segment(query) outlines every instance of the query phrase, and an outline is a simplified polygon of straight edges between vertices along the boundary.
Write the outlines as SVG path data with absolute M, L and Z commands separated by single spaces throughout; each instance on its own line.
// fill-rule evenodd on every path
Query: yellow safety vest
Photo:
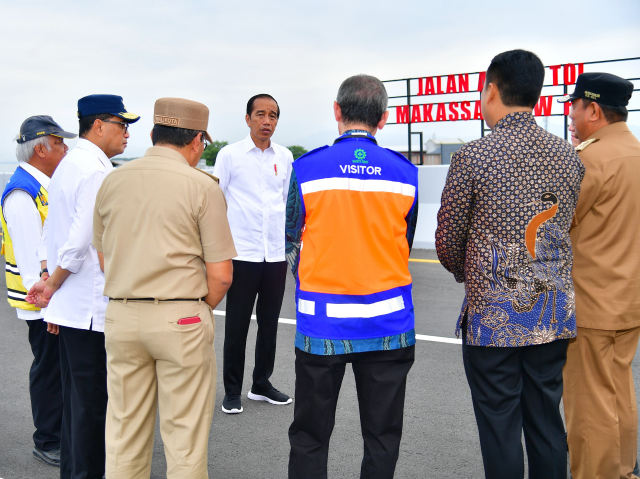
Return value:
M 16 262 L 13 245 L 13 241 L 9 234 L 3 210 L 5 198 L 14 190 L 19 189 L 28 193 L 33 198 L 34 203 L 38 210 L 43 224 L 48 214 L 48 194 L 46 189 L 32 176 L 27 171 L 19 166 L 16 171 L 7 184 L 1 198 L 0 218 L 3 232 L 2 249 L 0 253 L 4 255 L 5 259 L 6 280 L 8 295 L 8 301 L 11 306 L 24 310 L 33 311 L 37 311 L 41 309 L 25 301 L 27 291 L 24 285 Z

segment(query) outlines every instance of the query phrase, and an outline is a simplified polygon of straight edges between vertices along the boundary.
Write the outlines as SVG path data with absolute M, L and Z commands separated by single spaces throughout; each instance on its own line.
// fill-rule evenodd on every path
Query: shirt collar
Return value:
M 509 129 L 519 125 L 536 125 L 535 118 L 531 112 L 514 112 L 508 114 L 498 121 L 495 125 L 493 129 L 494 131 L 502 129 Z
M 84 138 L 79 138 L 76 148 L 80 148 L 89 152 L 99 159 L 99 160 L 108 171 L 113 168 L 113 166 L 102 149 L 90 141 Z
M 251 137 L 251 136 L 250 132 L 246 138 L 245 137 L 244 144 L 244 149 L 245 153 L 251 152 L 250 151 L 254 148 L 258 148 Z M 265 149 L 265 151 L 272 150 L 273 150 L 273 143 L 274 142 L 270 141 L 270 145 L 269 147 Z
M 19 166 L 29 173 L 32 176 L 46 189 L 48 189 L 50 178 L 42 172 L 30 164 L 25 162 L 20 162 Z
M 190 166 L 188 162 L 184 156 L 180 153 L 174 149 L 162 146 L 154 146 L 147 149 L 144 156 L 158 156 L 171 159 L 177 161 L 186 165 Z
M 605 126 L 601 128 L 588 137 L 587 140 L 597 138 L 595 139 L 600 139 L 607 136 L 612 134 L 628 132 L 630 131 L 625 121 L 619 121 Z

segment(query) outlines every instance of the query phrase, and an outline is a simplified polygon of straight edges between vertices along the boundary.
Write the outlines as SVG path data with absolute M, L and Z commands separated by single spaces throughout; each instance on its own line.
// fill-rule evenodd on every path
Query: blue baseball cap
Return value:
M 78 101 L 78 117 L 83 117 L 100 114 L 110 114 L 119 117 L 129 123 L 134 123 L 140 119 L 140 116 L 126 111 L 123 102 L 122 97 L 116 95 L 100 94 L 85 96 Z
M 48 135 L 69 139 L 75 138 L 77 134 L 64 131 L 60 125 L 55 122 L 51 116 L 43 115 L 28 117 L 21 125 L 19 135 L 16 141 L 20 144 Z

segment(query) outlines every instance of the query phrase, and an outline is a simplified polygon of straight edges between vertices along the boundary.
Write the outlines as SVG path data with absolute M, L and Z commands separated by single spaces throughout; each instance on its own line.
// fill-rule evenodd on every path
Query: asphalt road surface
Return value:
M 404 430 L 396 474 L 396 478 L 479 478 L 484 476 L 474 415 L 462 363 L 461 348 L 458 344 L 419 339 L 416 348 L 416 361 L 408 377 Z M 275 406 L 247 399 L 254 359 L 253 353 L 257 328 L 255 321 L 251 324 L 248 341 L 243 400 L 244 413 L 237 415 L 225 415 L 220 409 L 224 393 L 221 373 L 224 332 L 224 316 L 217 316 L 215 345 L 218 361 L 218 381 L 215 411 L 209 443 L 209 478 L 241 479 L 258 478 L 286 479 L 289 446 L 287 432 L 293 416 L 293 405 Z M 5 301 L 6 287 L 3 274 L 0 289 L 0 479 L 51 479 L 59 477 L 59 470 L 38 461 L 31 454 L 33 429 L 28 386 L 28 373 L 32 357 L 27 338 L 27 328 Z M 410 268 L 413 276 L 417 334 L 454 339 L 454 328 L 464 293 L 463 285 L 455 283 L 452 276 L 436 263 L 411 261 Z M 329 456 L 329 478 L 357 478 L 363 451 L 354 379 L 348 367 L 341 391 Z M 278 389 L 294 396 L 294 348 L 295 324 L 280 323 L 275 370 L 271 380 Z M 166 478 L 166 468 L 162 442 L 156 430 L 151 478 Z M 289 273 L 281 317 L 295 320 L 294 281 Z M 435 252 L 430 250 L 413 250 L 412 259 L 436 259 Z M 634 361 L 636 384 L 640 369 Z M 224 310 L 224 302 L 216 310 Z

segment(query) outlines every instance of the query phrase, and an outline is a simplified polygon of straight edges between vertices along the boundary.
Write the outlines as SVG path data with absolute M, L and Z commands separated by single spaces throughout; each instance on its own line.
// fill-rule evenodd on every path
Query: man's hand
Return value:
M 42 274 L 41 280 L 30 289 L 26 297 L 26 301 L 41 308 L 47 307 L 52 296 L 61 286 L 68 277 L 72 274 L 70 271 L 63 269 L 58 266 L 53 273 L 49 276 L 45 273 Z
M 48 282 L 44 278 L 42 280 L 36 283 L 29 291 L 26 297 L 26 301 L 31 304 L 33 304 L 41 308 L 45 308 L 47 307 L 52 296 L 55 292 L 57 290 L 50 286 Z
M 52 334 L 57 335 L 59 334 L 59 327 L 57 324 L 47 323 L 47 332 Z

